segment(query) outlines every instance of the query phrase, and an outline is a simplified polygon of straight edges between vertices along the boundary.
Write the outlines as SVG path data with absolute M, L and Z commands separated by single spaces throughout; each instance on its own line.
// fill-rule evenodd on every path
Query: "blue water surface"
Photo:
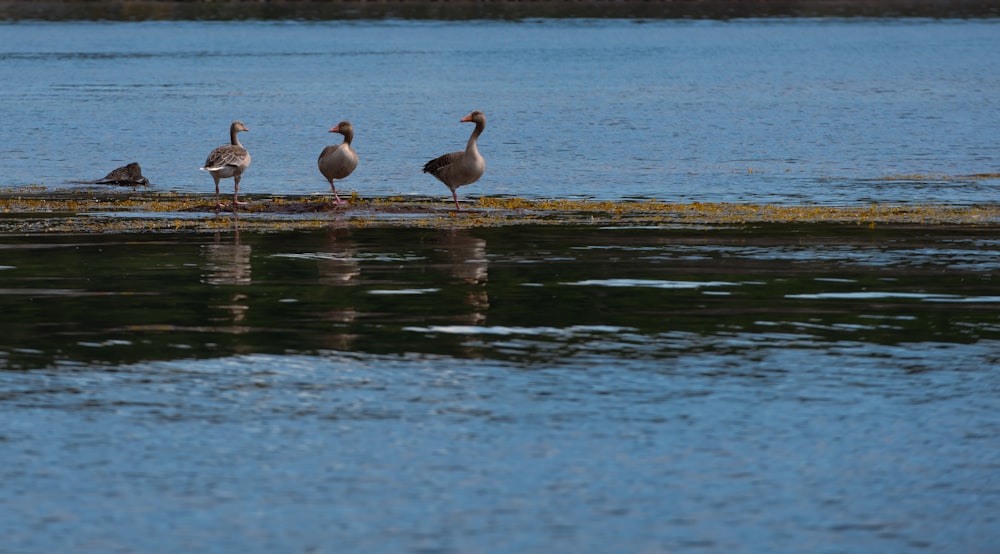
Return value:
M 1000 544 L 1000 290 L 996 282 L 1000 245 L 991 226 L 765 225 L 635 227 L 530 225 L 501 228 L 351 228 L 336 219 L 318 230 L 240 233 L 239 219 L 223 214 L 214 233 L 6 233 L 0 240 L 0 551 L 21 554 L 64 552 L 276 552 L 551 553 L 646 552 L 987 553 Z M 0 188 L 62 190 L 130 161 L 140 161 L 154 191 L 212 192 L 211 179 L 197 169 L 236 118 L 251 127 L 241 138 L 254 157 L 240 190 L 265 195 L 325 193 L 315 160 L 338 120 L 352 120 L 362 165 L 340 187 L 365 197 L 448 194 L 419 168 L 428 158 L 463 146 L 471 129 L 457 120 L 477 108 L 490 120 L 480 142 L 488 173 L 461 195 L 831 204 L 994 202 L 998 167 L 1000 36 L 997 20 L 772 20 L 719 22 L 567 20 L 508 22 L 25 22 L 0 24 Z
M 1000 34 L 997 20 L 757 20 L 716 22 L 597 20 L 447 22 L 17 22 L 0 26 L 0 75 L 5 123 L 0 130 L 0 185 L 60 187 L 71 181 L 99 179 L 114 167 L 138 160 L 157 190 L 207 192 L 211 178 L 197 171 L 212 148 L 227 141 L 229 121 L 241 118 L 251 129 L 242 139 L 254 158 L 241 188 L 251 194 L 308 194 L 329 191 L 315 164 L 321 149 L 341 137 L 326 132 L 341 119 L 353 121 L 361 166 L 342 186 L 365 196 L 446 194 L 444 187 L 419 171 L 426 160 L 463 147 L 471 129 L 457 120 L 477 108 L 490 119 L 480 147 L 488 162 L 488 174 L 463 194 L 536 197 L 653 198 L 665 200 L 848 204 L 874 202 L 982 202 L 994 200 L 996 183 L 966 177 L 997 172 L 1000 74 Z
M 1000 538 L 1000 334 L 997 243 L 990 228 L 778 227 L 749 228 L 524 227 L 468 230 L 384 228 L 273 233 L 53 235 L 0 236 L 0 422 L 0 530 L 6 552 L 702 552 L 989 552 Z

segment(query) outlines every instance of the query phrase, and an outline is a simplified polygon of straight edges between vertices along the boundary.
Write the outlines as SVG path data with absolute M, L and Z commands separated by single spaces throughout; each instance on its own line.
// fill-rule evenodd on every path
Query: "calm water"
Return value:
M 284 233 L 144 234 L 0 235 L 0 534 L 3 553 L 98 552 L 992 552 L 1000 542 L 1000 242 L 994 228 L 771 226 L 719 228 L 520 227 L 470 230 L 342 229 L 332 215 L 329 229 Z M 157 190 L 210 192 L 211 178 L 196 170 L 238 117 L 252 129 L 242 137 L 255 159 L 242 186 L 250 194 L 307 194 L 326 190 L 314 162 L 337 120 L 352 119 L 362 165 L 342 186 L 365 196 L 446 194 L 420 167 L 431 156 L 462 147 L 471 129 L 457 120 L 476 107 L 490 116 L 481 145 L 489 170 L 466 194 L 842 204 L 881 202 L 993 203 L 997 181 L 960 177 L 999 171 L 1000 21 L 750 21 L 726 23 L 546 21 L 518 23 L 21 23 L 0 25 L 0 187 L 64 187 L 138 160 Z
M 426 159 L 463 147 L 471 127 L 457 121 L 473 109 L 483 109 L 490 119 L 480 147 L 488 161 L 488 174 L 463 194 L 534 196 L 844 204 L 876 202 L 982 202 L 996 199 L 996 182 L 952 178 L 999 171 L 1000 83 L 1000 21 L 856 21 L 800 20 L 716 22 L 605 21 L 238 23 L 0 23 L 0 76 L 4 123 L 0 129 L 0 185 L 63 187 L 67 182 L 97 179 L 124 162 L 139 161 L 156 189 L 208 192 L 212 180 L 198 169 L 210 149 L 226 141 L 229 121 L 242 118 L 252 130 L 242 137 L 254 160 L 242 186 L 250 194 L 308 194 L 329 189 L 316 168 L 317 153 L 336 136 L 326 131 L 342 118 L 353 121 L 362 165 L 342 186 L 365 196 L 446 194 L 444 187 L 419 171 Z
M 189 550 L 229 552 L 990 552 L 1000 539 L 1000 330 L 999 243 L 992 230 L 825 228 L 646 229 L 533 227 L 476 230 L 340 229 L 275 234 L 46 236 L 2 237 L 0 279 L 0 454 L 0 531 L 7 552 L 173 552 Z

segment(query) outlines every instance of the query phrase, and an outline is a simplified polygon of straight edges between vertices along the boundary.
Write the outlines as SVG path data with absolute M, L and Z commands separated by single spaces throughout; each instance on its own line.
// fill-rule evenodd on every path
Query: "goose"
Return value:
M 216 207 L 222 207 L 219 197 L 219 185 L 220 179 L 232 177 L 234 181 L 234 193 L 233 202 L 234 206 L 246 204 L 238 201 L 239 184 L 243 173 L 251 162 L 251 157 L 248 152 L 240 143 L 237 136 L 240 131 L 250 131 L 241 121 L 233 121 L 230 127 L 230 144 L 220 146 L 211 151 L 204 165 L 200 170 L 209 171 L 215 182 L 216 196 Z
M 358 157 L 351 145 L 353 138 L 353 127 L 349 121 L 342 121 L 328 131 L 332 133 L 340 133 L 344 136 L 343 144 L 326 146 L 319 155 L 318 162 L 319 170 L 328 181 L 335 196 L 336 205 L 347 203 L 340 199 L 334 183 L 334 179 L 344 179 L 354 171 L 358 164 Z
M 477 181 L 483 174 L 485 170 L 485 161 L 477 149 L 477 139 L 485 128 L 486 118 L 483 112 L 476 110 L 460 120 L 460 122 L 475 122 L 475 127 L 468 141 L 465 151 L 452 152 L 441 156 L 426 163 L 423 168 L 423 172 L 431 174 L 443 183 L 451 190 L 457 210 L 461 210 L 456 191 L 458 187 L 470 184 Z
M 119 167 L 109 173 L 102 179 L 96 181 L 95 184 L 136 186 L 145 186 L 149 185 L 148 179 L 142 175 L 141 166 L 136 162 L 132 162 L 125 166 Z

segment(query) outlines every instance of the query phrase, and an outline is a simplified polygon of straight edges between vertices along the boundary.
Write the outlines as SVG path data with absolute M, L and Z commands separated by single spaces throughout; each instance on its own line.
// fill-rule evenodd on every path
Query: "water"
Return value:
M 0 234 L 0 551 L 17 552 L 991 552 L 1000 541 L 1000 288 L 996 283 L 1000 246 L 994 226 L 775 225 L 632 227 L 532 225 L 473 229 L 345 228 L 334 215 L 322 229 L 250 234 L 223 214 L 216 233 Z M 362 166 L 342 186 L 363 196 L 447 195 L 443 187 L 418 170 L 426 159 L 462 146 L 471 129 L 457 120 L 475 108 L 490 117 L 481 145 L 489 171 L 463 194 L 825 204 L 992 202 L 996 180 L 967 177 L 997 171 L 998 21 L 777 20 L 722 23 L 609 21 L 269 23 L 9 23 L 0 25 L 1 186 L 60 189 L 139 160 L 154 190 L 210 193 L 211 180 L 197 169 L 237 117 L 252 129 L 242 137 L 255 158 L 241 188 L 251 194 L 312 194 L 326 190 L 314 163 L 333 123 L 351 119 Z
M 457 121 L 475 108 L 486 112 L 490 121 L 480 144 L 489 166 L 483 181 L 461 191 L 470 196 L 653 198 L 667 200 L 842 204 L 868 203 L 983 202 L 995 198 L 996 181 L 971 179 L 966 176 L 998 172 L 996 130 L 1000 120 L 1000 35 L 997 20 L 755 20 L 727 22 L 545 20 L 520 22 L 285 22 L 7 23 L 0 26 L 0 99 L 5 107 L 0 139 L 0 185 L 62 187 L 68 182 L 98 179 L 116 166 L 138 160 L 157 190 L 209 192 L 212 180 L 198 169 L 211 149 L 226 141 L 229 122 L 241 118 L 252 130 L 242 137 L 254 160 L 241 187 L 250 194 L 313 194 L 329 190 L 315 166 L 319 151 L 336 138 L 325 131 L 344 118 L 353 121 L 361 166 L 342 186 L 363 196 L 448 194 L 444 187 L 419 170 L 427 159 L 463 147 L 471 128 Z
M 3 236 L 0 354 L 1 533 L 10 552 L 211 550 L 222 551 L 590 552 L 765 551 L 867 552 L 988 551 L 996 544 L 1000 461 L 1000 326 L 996 275 L 1000 246 L 989 228 L 870 229 L 863 227 L 635 228 L 525 226 L 474 230 L 336 229 L 282 233 Z

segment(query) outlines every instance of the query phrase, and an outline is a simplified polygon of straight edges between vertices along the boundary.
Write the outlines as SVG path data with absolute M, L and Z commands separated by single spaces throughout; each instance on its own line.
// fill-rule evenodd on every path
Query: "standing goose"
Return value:
M 234 206 L 245 204 L 238 201 L 239 184 L 243 173 L 251 162 L 251 157 L 248 152 L 240 143 L 237 136 L 240 131 L 250 131 L 241 121 L 234 121 L 230 128 L 230 134 L 231 144 L 217 147 L 209 155 L 201 170 L 209 171 L 215 182 L 217 208 L 222 206 L 219 197 L 219 185 L 220 179 L 232 177 L 234 181 L 234 193 L 233 202 Z
M 450 189 L 457 209 L 461 209 L 457 197 L 456 191 L 458 187 L 470 184 L 478 180 L 483 174 L 485 170 L 485 161 L 477 149 L 477 139 L 485 128 L 486 118 L 483 112 L 476 110 L 459 121 L 464 122 L 475 122 L 475 127 L 468 141 L 465 151 L 449 153 L 427 162 L 423 168 L 423 172 L 432 174 Z
M 326 146 L 321 153 L 318 159 L 318 166 L 320 171 L 329 182 L 337 204 L 347 203 L 340 199 L 334 183 L 334 179 L 343 179 L 350 175 L 358 165 L 358 156 L 351 146 L 353 135 L 353 127 L 349 121 L 342 121 L 328 131 L 332 133 L 341 133 L 344 138 L 343 144 Z

